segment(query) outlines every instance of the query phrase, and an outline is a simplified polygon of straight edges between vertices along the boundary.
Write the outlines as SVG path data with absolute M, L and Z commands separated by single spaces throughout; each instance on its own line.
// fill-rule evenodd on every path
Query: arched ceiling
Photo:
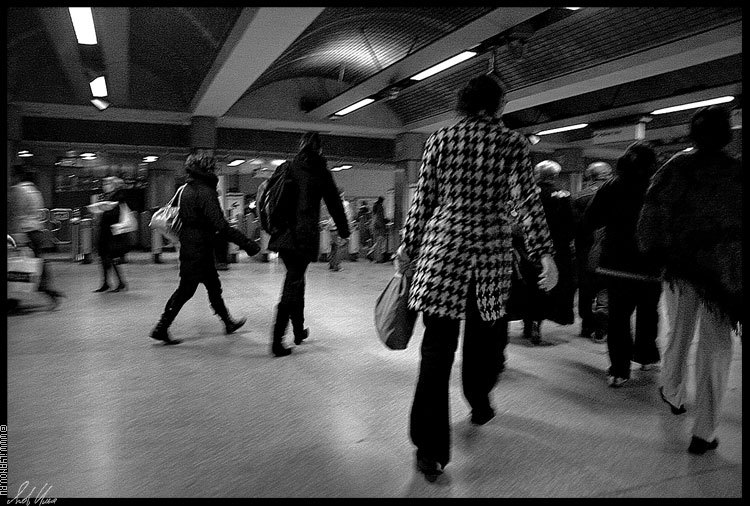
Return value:
M 741 108 L 742 62 L 742 11 L 740 7 L 612 7 L 604 8 L 490 7 L 93 7 L 99 46 L 77 45 L 67 7 L 7 8 L 7 100 L 25 116 L 178 124 L 189 124 L 191 116 L 214 116 L 221 127 L 320 131 L 364 137 L 393 138 L 403 132 L 431 132 L 453 119 L 456 91 L 472 77 L 493 69 L 509 90 L 505 122 L 527 133 L 581 121 L 602 125 L 630 122 L 656 108 L 723 93 L 737 96 L 732 107 Z M 416 84 L 407 78 L 457 53 L 479 46 L 478 56 Z M 103 73 L 108 79 L 110 108 L 100 112 L 90 104 L 89 80 Z M 334 112 L 372 94 L 380 100 L 338 120 L 329 119 Z M 649 127 L 665 128 L 685 120 L 685 115 L 657 117 Z M 558 139 L 585 143 L 585 132 Z

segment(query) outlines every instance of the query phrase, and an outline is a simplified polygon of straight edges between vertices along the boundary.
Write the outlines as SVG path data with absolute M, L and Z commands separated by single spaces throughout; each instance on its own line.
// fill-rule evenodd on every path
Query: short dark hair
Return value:
M 312 151 L 317 153 L 321 150 L 322 146 L 320 135 L 316 132 L 311 131 L 303 134 L 300 140 L 299 147 L 299 151 Z
M 698 148 L 711 149 L 720 149 L 727 145 L 731 141 L 732 137 L 730 113 L 727 108 L 719 106 L 710 106 L 706 108 L 700 109 L 692 116 L 690 126 L 690 137 Z
M 470 80 L 466 86 L 460 90 L 458 94 L 457 111 L 462 114 L 467 115 L 478 115 L 484 111 L 492 114 L 497 111 L 505 95 L 505 91 L 499 82 L 494 78 L 488 75 L 481 75 Z

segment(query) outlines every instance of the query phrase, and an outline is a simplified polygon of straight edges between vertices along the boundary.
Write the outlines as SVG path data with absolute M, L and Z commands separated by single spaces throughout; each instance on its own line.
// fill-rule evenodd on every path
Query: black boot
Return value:
M 172 307 L 168 304 L 158 323 L 152 331 L 150 335 L 151 338 L 156 340 L 163 341 L 165 345 L 173 345 L 181 343 L 182 341 L 178 339 L 172 339 L 168 332 L 168 329 L 179 311 Z
M 227 335 L 231 334 L 243 326 L 246 322 L 246 318 L 241 318 L 238 320 L 234 320 L 227 314 L 226 318 L 222 318 L 225 326 L 225 334 Z
M 289 320 L 290 315 L 288 307 L 283 303 L 279 303 L 277 306 L 277 310 L 276 317 L 272 333 L 272 342 L 271 351 L 274 356 L 279 357 L 290 355 L 292 350 L 283 346 L 283 339 Z
M 302 305 L 297 303 L 290 313 L 290 317 L 292 325 L 295 345 L 301 344 L 309 335 L 309 328 L 304 328 L 304 322 L 303 309 Z
M 92 292 L 95 293 L 99 293 L 107 291 L 110 287 L 109 286 L 106 282 L 104 282 L 101 287 L 100 287 Z

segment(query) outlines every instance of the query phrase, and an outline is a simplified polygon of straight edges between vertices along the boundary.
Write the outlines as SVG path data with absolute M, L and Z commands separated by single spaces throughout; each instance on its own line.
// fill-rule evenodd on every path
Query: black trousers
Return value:
M 37 230 L 33 230 L 26 233 L 29 239 L 29 245 L 35 257 L 43 259 L 39 285 L 38 290 L 51 296 L 55 296 L 59 293 L 51 287 L 51 279 L 46 260 L 44 260 L 41 253 L 44 239 L 44 235 L 42 231 Z
M 199 284 L 203 283 L 207 291 L 210 305 L 215 312 L 222 320 L 226 320 L 229 316 L 228 311 L 223 300 L 221 284 L 218 275 L 205 277 L 201 279 L 181 277 L 178 287 L 168 301 L 164 313 L 168 319 L 167 324 L 171 323 L 179 312 L 184 304 L 193 297 Z
M 422 342 L 419 375 L 410 416 L 410 437 L 416 447 L 418 456 L 437 461 L 444 465 L 450 461 L 451 439 L 449 393 L 449 382 L 460 329 L 460 320 L 434 316 L 424 313 L 423 318 L 425 330 Z M 462 354 L 462 376 L 463 394 L 472 410 L 485 410 L 491 406 L 489 395 L 496 384 L 503 364 L 503 351 L 507 342 L 507 321 L 482 321 L 477 307 L 474 282 L 470 284 L 468 295 Z
M 662 287 L 659 283 L 641 282 L 615 278 L 610 278 L 607 282 L 609 308 L 607 345 L 611 364 L 609 371 L 610 375 L 630 379 L 630 368 L 631 360 L 643 364 L 654 363 L 660 361 L 660 355 L 656 342 L 658 331 L 658 305 Z M 636 316 L 634 341 L 631 332 L 631 318 L 635 310 Z
M 304 331 L 305 280 L 305 274 L 310 262 L 309 257 L 303 253 L 293 250 L 280 250 L 279 255 L 286 268 L 286 274 L 279 304 L 277 308 L 276 322 L 274 328 L 273 339 L 280 339 L 284 333 L 290 319 L 295 335 L 300 334 Z

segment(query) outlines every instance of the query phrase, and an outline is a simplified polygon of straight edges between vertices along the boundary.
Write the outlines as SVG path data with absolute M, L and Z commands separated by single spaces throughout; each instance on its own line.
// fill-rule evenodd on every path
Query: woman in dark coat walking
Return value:
M 151 334 L 151 338 L 163 341 L 167 344 L 177 344 L 182 341 L 169 337 L 168 329 L 184 304 L 191 299 L 200 283 L 206 287 L 211 307 L 224 323 L 226 334 L 230 334 L 245 324 L 245 318 L 236 321 L 231 318 L 223 301 L 221 285 L 215 263 L 214 250 L 216 235 L 236 244 L 252 256 L 258 253 L 260 249 L 258 245 L 239 231 L 229 225 L 220 208 L 217 189 L 218 177 L 214 174 L 216 167 L 214 158 L 206 153 L 197 152 L 188 156 L 185 165 L 188 176 L 181 197 L 179 214 L 182 224 L 179 234 L 180 244 L 179 258 L 180 262 L 180 284 L 168 301 L 161 317 Z
M 318 258 L 320 233 L 319 228 L 321 199 L 325 201 L 326 206 L 337 227 L 339 236 L 344 239 L 349 238 L 350 232 L 342 201 L 332 175 L 327 168 L 327 161 L 322 155 L 321 139 L 317 133 L 309 132 L 304 134 L 300 142 L 300 151 L 286 167 L 281 166 L 276 170 L 287 170 L 287 179 L 281 205 L 284 210 L 286 226 L 271 236 L 268 249 L 278 253 L 287 270 L 273 328 L 271 352 L 278 357 L 289 355 L 292 350 L 284 346 L 282 341 L 288 324 L 291 319 L 295 344 L 299 345 L 310 333 L 304 326 L 305 271 L 310 263 Z
M 636 238 L 636 226 L 650 178 L 656 170 L 656 153 L 647 142 L 638 141 L 627 148 L 626 152 L 618 159 L 615 169 L 615 176 L 601 186 L 584 213 L 582 228 L 585 234 L 604 226 L 599 274 L 603 277 L 608 292 L 608 306 L 607 345 L 611 364 L 608 370 L 608 382 L 611 387 L 620 387 L 630 378 L 631 360 L 641 364 L 646 370 L 659 362 L 660 356 L 656 341 L 658 330 L 658 305 L 661 292 L 658 269 L 638 249 Z M 635 311 L 635 341 L 631 334 L 631 317 Z
M 120 218 L 120 208 L 119 204 L 125 201 L 125 195 L 122 189 L 123 181 L 119 178 L 110 176 L 104 179 L 103 190 L 108 201 L 100 204 L 110 204 L 111 208 L 103 212 L 99 220 L 99 226 L 97 242 L 97 251 L 100 257 L 102 269 L 102 285 L 93 292 L 97 293 L 108 291 L 110 286 L 107 280 L 109 269 L 113 271 L 119 283 L 111 292 L 120 292 L 128 289 L 124 277 L 117 265 L 117 259 L 123 256 L 125 252 L 117 242 L 127 240 L 126 236 L 116 239 L 112 233 L 111 226 L 119 222 Z

